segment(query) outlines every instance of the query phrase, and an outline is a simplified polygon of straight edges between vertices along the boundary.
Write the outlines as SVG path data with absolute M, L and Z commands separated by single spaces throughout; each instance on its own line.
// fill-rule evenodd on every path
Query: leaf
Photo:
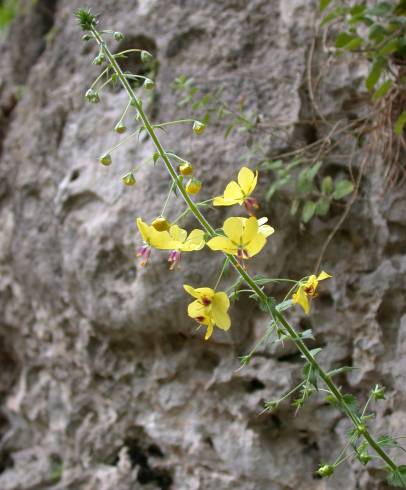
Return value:
M 357 37 L 346 32 L 342 32 L 337 36 L 335 44 L 336 48 L 343 48 L 355 38 Z
M 377 440 L 378 445 L 383 448 L 395 448 L 399 446 L 398 442 L 388 434 L 386 434 L 384 435 L 379 437 Z
M 315 214 L 317 214 L 319 216 L 325 216 L 329 212 L 330 206 L 330 200 L 327 198 L 321 198 L 316 204 Z
M 406 465 L 400 465 L 397 469 L 396 471 L 391 470 L 390 472 L 387 480 L 390 485 L 400 488 L 406 488 Z
M 323 12 L 328 6 L 331 2 L 331 0 L 320 0 L 319 7 L 320 12 Z
M 394 130 L 395 134 L 399 136 L 402 134 L 404 127 L 406 123 L 406 111 L 403 111 L 399 117 L 398 118 L 394 126 Z
M 342 366 L 342 367 L 334 369 L 328 372 L 329 377 L 330 376 L 334 376 L 348 372 L 350 372 L 358 368 L 353 367 L 349 366 Z
M 378 17 L 382 17 L 386 16 L 391 13 L 392 9 L 393 8 L 391 4 L 387 2 L 381 2 L 376 5 L 366 10 L 366 14 Z
M 326 194 L 330 194 L 334 191 L 334 187 L 333 180 L 331 176 L 326 176 L 323 180 L 321 185 L 322 191 L 322 192 Z
M 386 63 L 386 62 L 385 58 L 381 57 L 378 56 L 373 63 L 370 71 L 366 80 L 366 86 L 369 91 L 373 90 L 381 75 L 383 69 Z
M 352 182 L 348 180 L 342 180 L 337 183 L 333 194 L 333 198 L 337 200 L 339 200 L 346 196 L 354 191 L 354 186 Z
M 364 42 L 362 38 L 360 37 L 356 37 L 353 39 L 343 47 L 348 50 L 354 50 L 360 47 L 363 43 Z
M 315 338 L 312 330 L 310 329 L 303 331 L 300 335 L 301 339 L 304 340 L 315 340 Z
M 393 39 L 387 43 L 379 50 L 379 54 L 382 55 L 387 55 L 395 52 L 399 49 L 400 45 L 400 43 L 399 39 Z
M 302 213 L 302 219 L 304 223 L 308 223 L 311 220 L 315 213 L 316 207 L 316 203 L 312 201 L 306 201 L 303 208 Z
M 387 33 L 387 32 L 382 25 L 378 24 L 373 24 L 370 28 L 368 32 L 368 38 L 378 43 L 382 42 L 385 37 Z
M 380 86 L 375 92 L 373 96 L 373 100 L 375 101 L 382 97 L 386 95 L 392 86 L 393 82 L 392 80 L 387 80 L 380 85 Z
M 321 27 L 329 23 L 336 18 L 341 16 L 345 14 L 345 9 L 341 8 L 343 7 L 338 7 L 324 17 L 320 25 L 321 25 Z
M 291 300 L 287 300 L 280 303 L 276 306 L 277 311 L 281 312 L 286 310 L 293 306 L 293 301 Z

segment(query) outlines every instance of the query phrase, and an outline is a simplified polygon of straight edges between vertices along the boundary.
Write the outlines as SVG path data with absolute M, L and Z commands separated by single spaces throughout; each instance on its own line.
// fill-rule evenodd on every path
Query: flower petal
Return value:
M 204 247 L 205 243 L 204 238 L 204 234 L 203 230 L 198 229 L 194 229 L 189 235 L 183 244 L 181 245 L 180 250 L 186 252 L 200 250 Z
M 213 323 L 210 321 L 208 325 L 208 326 L 205 336 L 205 340 L 208 340 L 211 336 L 213 332 Z
M 236 255 L 238 251 L 238 246 L 233 243 L 229 238 L 225 237 L 214 237 L 207 242 L 207 245 L 211 250 L 216 251 L 223 251 L 223 252 Z
M 258 229 L 258 232 L 265 236 L 266 238 L 270 236 L 275 232 L 274 228 L 269 225 L 265 224 L 261 225 L 260 225 Z
M 139 216 L 136 221 L 137 226 L 144 241 L 144 242 L 148 242 L 148 226 Z
M 244 230 L 244 224 L 239 217 L 232 217 L 227 219 L 226 219 L 223 225 L 223 230 L 225 234 L 234 244 L 238 246 L 242 243 L 242 238 Z
M 172 239 L 183 243 L 186 240 L 187 236 L 187 231 L 181 228 L 177 225 L 175 224 L 170 227 L 169 234 Z
M 242 167 L 238 175 L 238 182 L 245 196 L 246 197 L 252 193 L 256 186 L 257 182 L 258 172 L 254 173 L 253 171 L 246 167 Z
M 246 222 L 244 228 L 242 238 L 242 242 L 244 246 L 250 242 L 254 239 L 258 233 L 258 223 L 256 218 L 254 217 L 250 217 Z
M 317 280 L 319 281 L 327 279 L 333 277 L 324 271 L 323 271 L 318 275 Z
M 310 310 L 310 304 L 307 296 L 304 290 L 304 286 L 300 286 L 296 293 L 294 293 L 292 297 L 293 303 L 298 304 L 302 307 L 305 313 L 308 314 Z
M 243 191 L 240 186 L 234 181 L 230 181 L 227 185 L 224 192 L 224 198 L 227 200 L 234 200 L 237 204 L 239 201 L 243 202 L 245 196 L 244 195 Z
M 251 257 L 259 253 L 265 245 L 266 244 L 266 240 L 265 236 L 260 233 L 258 233 L 248 244 L 244 246 L 244 250 L 248 252 L 249 256 Z
M 220 328 L 224 330 L 228 330 L 230 328 L 231 322 L 229 315 L 227 313 L 229 306 L 229 300 L 227 294 L 223 292 L 214 294 L 216 295 L 213 297 L 212 308 L 212 313 L 213 319 L 215 323 Z

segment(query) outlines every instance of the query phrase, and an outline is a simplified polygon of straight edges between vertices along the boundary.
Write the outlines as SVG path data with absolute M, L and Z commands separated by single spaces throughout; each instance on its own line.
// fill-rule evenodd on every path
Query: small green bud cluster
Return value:
M 153 58 L 152 54 L 145 50 L 142 50 L 140 55 L 142 63 L 146 63 L 151 61 Z
M 133 171 L 131 171 L 122 176 L 122 181 L 125 185 L 130 186 L 132 186 L 136 184 L 136 180 Z
M 195 134 L 200 135 L 204 132 L 205 128 L 205 124 L 201 122 L 196 120 L 193 124 L 193 132 L 194 130 Z
M 321 465 L 317 472 L 319 476 L 324 477 L 322 478 L 331 476 L 334 472 L 335 469 L 333 465 L 325 464 L 327 465 Z
M 83 30 L 90 30 L 97 25 L 98 21 L 97 20 L 97 16 L 96 16 L 92 14 L 90 9 L 78 9 L 75 13 L 76 19 L 77 17 L 78 22 Z
M 98 56 L 94 58 L 93 63 L 93 64 L 98 65 L 102 65 L 105 61 L 105 55 L 101 52 Z
M 97 103 L 101 100 L 100 99 L 98 92 L 93 89 L 88 89 L 85 95 L 85 98 L 91 103 Z
M 143 85 L 145 89 L 150 90 L 154 88 L 155 84 L 155 83 L 152 79 L 146 78 L 143 84 Z
M 107 153 L 103 155 L 99 158 L 99 161 L 102 165 L 107 166 L 111 165 L 112 161 L 111 155 L 108 153 Z
M 115 40 L 118 41 L 122 41 L 124 38 L 124 34 L 122 32 L 116 31 L 113 35 Z
M 377 384 L 371 393 L 372 398 L 376 401 L 385 399 L 385 388 Z
M 114 131 L 118 133 L 118 134 L 122 134 L 126 132 L 127 131 L 127 127 L 125 125 L 121 120 L 114 128 Z

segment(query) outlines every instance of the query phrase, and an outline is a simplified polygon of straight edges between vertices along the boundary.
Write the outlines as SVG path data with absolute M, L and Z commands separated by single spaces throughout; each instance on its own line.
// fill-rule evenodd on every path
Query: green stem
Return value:
M 136 109 L 163 162 L 171 178 L 185 202 L 200 224 L 210 237 L 216 236 L 215 230 L 200 211 L 198 207 L 190 197 L 186 191 L 156 134 L 153 127 L 144 111 L 140 102 L 116 60 L 114 56 L 107 47 L 97 30 L 92 25 L 91 30 L 97 42 L 100 46 L 129 96 L 131 103 Z M 345 413 L 357 429 L 361 424 L 360 419 L 349 407 L 340 391 L 336 386 L 331 378 L 321 367 L 295 330 L 278 310 L 269 302 L 269 298 L 250 276 L 233 255 L 225 254 L 231 264 L 261 301 L 268 305 L 272 315 L 285 329 L 302 354 L 318 373 Z M 382 449 L 369 432 L 367 428 L 363 428 L 361 435 L 382 459 L 392 471 L 396 472 L 398 468 L 394 461 Z

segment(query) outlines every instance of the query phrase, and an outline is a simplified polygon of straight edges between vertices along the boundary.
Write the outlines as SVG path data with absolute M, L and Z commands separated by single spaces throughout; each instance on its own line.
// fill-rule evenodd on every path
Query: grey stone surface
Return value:
M 375 466 L 369 471 L 354 463 L 341 469 L 327 482 L 314 479 L 318 462 L 333 459 L 344 442 L 348 424 L 339 413 L 317 396 L 297 415 L 285 404 L 276 415 L 262 414 L 263 401 L 285 393 L 298 381 L 302 361 L 290 345 L 261 351 L 247 368 L 239 370 L 238 356 L 247 353 L 264 332 L 267 320 L 246 297 L 232 307 L 233 326 L 229 334 L 218 332 L 206 343 L 185 314 L 187 299 L 180 285 L 186 282 L 197 286 L 214 282 L 220 258 L 207 252 L 185 255 L 180 271 L 168 273 L 165 254 L 154 253 L 150 265 L 143 270 L 135 262 L 135 249 L 140 240 L 134 224 L 137 215 L 149 220 L 159 213 L 169 182 L 162 169 L 141 163 L 154 152 L 150 141 L 143 137 L 115 153 L 113 166 L 106 168 L 97 163 L 98 156 L 119 139 L 112 129 L 126 101 L 124 92 L 106 92 L 98 106 L 87 106 L 82 95 L 97 72 L 90 62 L 96 49 L 84 46 L 71 12 L 82 5 L 78 0 L 25 2 L 22 14 L 0 46 L 0 490 L 166 490 L 263 490 L 384 489 L 386 485 L 377 483 Z M 92 5 L 103 14 L 103 23 L 124 32 L 130 41 L 155 50 L 159 63 L 156 93 L 147 105 L 156 122 L 183 116 L 168 85 L 175 77 L 185 73 L 209 88 L 224 83 L 229 103 L 243 98 L 252 110 L 288 124 L 290 141 L 279 149 L 287 149 L 303 134 L 298 123 L 306 114 L 306 58 L 313 35 L 315 3 L 304 0 L 174 0 L 103 0 Z M 291 317 L 297 324 L 314 329 L 317 345 L 326 346 L 319 358 L 325 367 L 349 363 L 360 368 L 339 381 L 345 388 L 365 400 L 372 385 L 379 382 L 387 386 L 388 397 L 377 410 L 377 432 L 404 434 L 406 416 L 405 377 L 406 325 L 405 318 L 406 224 L 404 191 L 394 191 L 381 196 L 381 167 L 369 166 L 358 201 L 328 251 L 322 266 L 335 276 L 324 288 L 308 320 L 297 311 Z M 249 268 L 253 271 L 298 278 L 312 270 L 322 245 L 340 215 L 315 220 L 303 231 L 289 215 L 281 200 L 262 207 L 277 230 L 267 248 Z M 239 168 L 240 138 L 227 143 L 214 125 L 197 139 L 188 128 L 179 126 L 162 137 L 166 146 L 194 162 L 204 183 L 203 198 L 218 194 Z M 326 115 L 345 114 L 349 94 L 359 86 L 364 67 L 342 60 L 328 77 L 320 104 Z M 137 163 L 137 187 L 124 188 L 119 177 Z M 169 206 L 172 217 L 182 209 L 178 202 Z M 278 141 L 269 140 L 269 151 L 278 149 Z M 210 215 L 219 225 L 226 214 Z M 260 187 L 265 190 L 270 177 L 264 175 Z

